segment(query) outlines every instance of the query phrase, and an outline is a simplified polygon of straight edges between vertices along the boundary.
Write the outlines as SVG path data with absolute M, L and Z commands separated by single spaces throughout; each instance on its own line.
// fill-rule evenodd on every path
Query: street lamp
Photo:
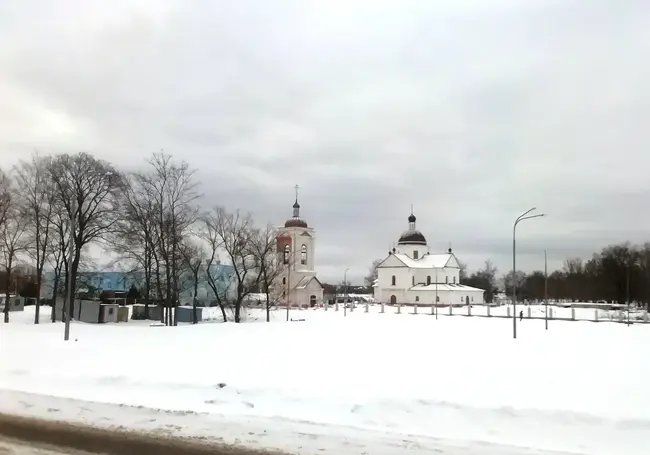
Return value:
M 347 272 L 351 269 L 345 269 L 344 274 L 344 317 L 348 316 L 347 315 L 347 294 L 348 290 L 347 279 Z
M 517 338 L 517 325 L 516 302 L 516 239 L 516 228 L 519 222 L 525 220 L 545 216 L 545 214 L 540 214 L 530 215 L 528 214 L 537 209 L 533 207 L 519 216 L 515 221 L 513 225 L 513 261 L 512 280 L 513 318 L 513 338 Z

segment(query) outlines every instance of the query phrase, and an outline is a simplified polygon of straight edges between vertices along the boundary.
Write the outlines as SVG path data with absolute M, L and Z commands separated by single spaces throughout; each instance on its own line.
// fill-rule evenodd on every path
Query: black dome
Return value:
M 414 223 L 416 222 L 416 218 L 412 213 L 408 218 L 408 222 L 410 223 Z
M 300 208 L 300 206 L 297 200 L 296 200 L 294 204 L 293 203 L 293 208 L 296 209 L 296 208 Z
M 398 245 L 414 244 L 419 245 L 427 245 L 426 239 L 420 231 L 416 230 L 406 230 L 401 236 L 398 242 Z M 413 218 L 415 218 L 412 214 Z

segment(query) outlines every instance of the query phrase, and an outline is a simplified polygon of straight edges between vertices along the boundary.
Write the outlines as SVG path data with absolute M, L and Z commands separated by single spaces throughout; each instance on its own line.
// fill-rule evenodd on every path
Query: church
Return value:
M 305 220 L 300 217 L 300 205 L 298 201 L 298 186 L 295 185 L 296 197 L 293 207 L 293 216 L 285 222 L 283 227 L 278 229 L 276 238 L 278 259 L 282 268 L 275 280 L 274 289 L 278 303 L 292 307 L 311 307 L 323 305 L 323 287 L 317 276 L 315 269 L 315 231 Z
M 408 229 L 402 233 L 396 246 L 377 267 L 378 277 L 374 284 L 374 294 L 377 301 L 392 305 L 399 304 L 430 306 L 435 303 L 442 306 L 458 306 L 484 303 L 484 290 L 460 284 L 460 265 L 450 247 L 446 253 L 440 254 L 431 254 L 425 237 L 416 227 L 416 218 L 412 212 L 408 219 Z

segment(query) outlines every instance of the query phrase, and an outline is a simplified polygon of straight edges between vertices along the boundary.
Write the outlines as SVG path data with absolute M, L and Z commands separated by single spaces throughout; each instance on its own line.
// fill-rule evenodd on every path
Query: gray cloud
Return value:
M 646 240 L 650 214 L 647 209 L 650 138 L 644 128 L 650 113 L 650 5 L 642 1 L 470 1 L 252 1 L 248 2 L 147 0 L 132 2 L 9 0 L 0 4 L 0 162 L 8 166 L 30 151 L 90 151 L 123 167 L 139 166 L 148 155 L 162 148 L 198 168 L 206 205 L 219 204 L 252 212 L 260 222 L 280 223 L 290 215 L 294 184 L 299 183 L 304 217 L 318 230 L 318 265 L 325 280 L 336 280 L 348 266 L 359 279 L 373 259 L 383 255 L 405 227 L 410 203 L 414 204 L 419 225 L 436 251 L 447 249 L 448 242 L 472 270 L 489 258 L 504 272 L 510 267 L 512 221 L 533 204 L 549 216 L 528 222 L 519 229 L 520 265 L 526 270 L 543 267 L 542 250 L 548 249 L 551 266 L 559 266 L 566 256 L 585 256 L 610 242 Z

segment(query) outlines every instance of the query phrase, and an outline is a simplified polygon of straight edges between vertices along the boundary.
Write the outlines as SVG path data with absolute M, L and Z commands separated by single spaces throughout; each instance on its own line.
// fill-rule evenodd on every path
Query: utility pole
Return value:
M 544 266 L 545 280 L 544 292 L 545 304 L 545 330 L 548 330 L 548 287 L 547 260 L 547 252 L 548 251 L 544 250 L 544 260 L 545 268 Z
M 516 302 L 517 297 L 516 296 L 517 287 L 516 278 L 516 244 L 515 240 L 516 234 L 516 228 L 519 222 L 525 220 L 545 216 L 545 214 L 527 215 L 536 209 L 536 207 L 533 207 L 519 216 L 515 221 L 513 225 L 513 237 L 512 241 L 513 249 L 513 259 L 512 282 L 512 292 L 513 314 L 513 338 L 517 338 L 517 325 Z
M 75 250 L 75 232 L 76 228 L 75 223 L 77 210 L 75 197 L 71 197 L 71 212 L 69 221 L 70 225 L 69 251 L 68 266 L 68 283 L 67 296 L 64 307 L 64 341 L 68 341 L 70 337 L 70 328 L 72 301 L 74 297 L 72 267 Z
M 436 267 L 435 272 L 435 282 L 436 280 L 435 289 L 435 315 L 436 321 L 438 318 L 438 272 Z
M 344 272 L 344 317 L 348 316 L 347 315 L 347 295 L 348 291 L 347 278 L 347 273 L 350 269 L 346 269 Z
M 287 267 L 287 288 L 286 311 L 286 321 L 288 322 L 290 319 L 290 299 L 291 283 L 290 279 L 291 275 L 291 259 L 293 254 L 293 250 L 289 255 L 287 259 L 288 262 Z

